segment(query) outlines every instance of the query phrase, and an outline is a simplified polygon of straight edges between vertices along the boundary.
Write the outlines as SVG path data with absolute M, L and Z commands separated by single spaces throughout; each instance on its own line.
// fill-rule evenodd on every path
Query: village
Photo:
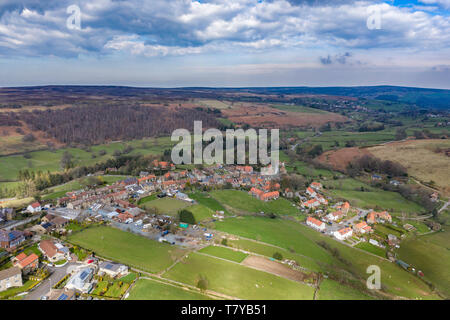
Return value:
M 215 165 L 210 167 L 176 170 L 176 166 L 167 162 L 155 160 L 153 164 L 153 173 L 141 172 L 139 177 L 130 177 L 105 186 L 93 187 L 69 192 L 54 201 L 34 202 L 23 210 L 32 217 L 22 221 L 27 223 L 18 226 L 13 217 L 22 214 L 7 208 L 1 209 L 0 248 L 1 246 L 0 292 L 23 295 L 28 299 L 62 300 L 79 299 L 102 299 L 108 288 L 114 287 L 117 292 L 116 299 L 125 297 L 136 275 L 130 271 L 130 267 L 107 259 L 97 257 L 94 252 L 76 246 L 63 240 L 65 236 L 90 225 L 107 225 L 160 242 L 187 248 L 200 248 L 223 236 L 208 228 L 206 223 L 190 224 L 173 215 L 139 206 L 140 200 L 149 197 L 173 199 L 191 204 L 196 202 L 186 194 L 185 189 L 227 188 L 241 190 L 262 202 L 268 202 L 284 197 L 291 200 L 291 206 L 296 208 L 298 215 L 305 218 L 302 223 L 349 246 L 355 246 L 363 242 L 387 250 L 387 258 L 411 272 L 411 266 L 396 259 L 390 248 L 399 248 L 401 238 L 389 233 L 387 237 L 373 231 L 377 225 L 385 225 L 395 231 L 402 227 L 395 224 L 387 211 L 366 210 L 352 207 L 348 201 L 336 201 L 325 195 L 322 184 L 313 180 L 305 190 L 297 191 L 292 199 L 292 189 L 281 190 L 280 175 L 287 172 L 282 162 L 278 173 L 273 175 L 262 175 L 251 166 L 229 166 Z M 213 221 L 227 219 L 223 211 L 216 211 L 208 220 Z M 269 212 L 256 212 L 257 215 L 265 215 Z M 159 170 L 164 173 L 157 175 L 155 169 Z M 417 275 L 424 276 L 420 270 Z M 14 288 L 23 289 L 14 292 Z M 109 168 L 113 173 L 116 168 Z M 414 227 L 406 225 L 402 228 Z

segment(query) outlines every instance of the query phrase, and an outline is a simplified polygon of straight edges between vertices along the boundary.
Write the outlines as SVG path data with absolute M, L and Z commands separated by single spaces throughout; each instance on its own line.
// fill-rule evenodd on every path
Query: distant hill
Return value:
M 79 101 L 79 97 L 97 99 L 101 97 L 121 98 L 152 99 L 217 98 L 231 98 L 240 96 L 244 94 L 249 94 L 270 100 L 270 96 L 283 96 L 287 98 L 291 95 L 306 95 L 337 96 L 386 101 L 412 104 L 424 109 L 450 109 L 450 90 L 389 86 L 332 87 L 250 87 L 228 88 L 191 87 L 177 88 L 149 88 L 118 86 L 69 86 L 45 86 L 0 88 L 0 104 L 13 104 L 31 100 L 36 102 L 46 100 L 57 100 L 70 103 L 71 99 Z

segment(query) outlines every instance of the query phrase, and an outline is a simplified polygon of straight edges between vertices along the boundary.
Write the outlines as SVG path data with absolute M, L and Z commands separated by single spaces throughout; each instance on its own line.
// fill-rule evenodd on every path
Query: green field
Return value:
M 264 242 L 280 247 L 311 258 L 320 262 L 332 264 L 334 260 L 329 253 L 312 241 L 303 235 L 302 230 L 302 225 L 294 222 L 280 219 L 276 219 L 253 217 L 243 217 L 231 219 L 227 219 L 222 222 L 216 222 L 216 229 L 221 231 Z
M 412 265 L 418 270 L 423 271 L 425 279 L 432 282 L 440 292 L 441 292 L 448 298 L 450 298 L 450 241 L 450 230 L 445 230 L 447 231 L 409 238 L 403 241 L 397 250 L 398 258 Z
M 232 247 L 262 255 L 271 258 L 277 252 L 281 254 L 284 259 L 289 259 L 294 260 L 302 267 L 309 270 L 314 271 L 322 271 L 322 269 L 316 261 L 310 258 L 294 253 L 282 248 L 275 247 L 271 245 L 245 239 L 240 239 L 238 240 L 228 240 L 228 245 Z
M 207 279 L 209 289 L 234 297 L 245 299 L 262 299 L 275 300 L 280 299 L 299 300 L 312 299 L 314 290 L 313 288 L 303 284 L 289 280 L 264 272 L 253 269 L 234 263 L 210 257 L 196 253 L 192 253 L 181 263 L 179 263 L 169 271 L 162 276 L 174 280 L 184 283 L 196 286 L 198 280 L 202 277 Z
M 192 192 L 188 194 L 189 197 L 194 200 L 198 203 L 210 209 L 215 212 L 216 211 L 224 211 L 225 214 L 229 214 L 227 210 L 215 199 L 209 194 L 207 193 L 196 191 L 197 192 Z
M 202 249 L 197 252 L 203 253 L 224 259 L 232 261 L 239 263 L 241 263 L 248 255 L 242 252 L 233 250 L 228 248 L 216 246 L 209 246 L 207 247 Z
M 268 213 L 272 213 L 282 215 L 295 215 L 299 213 L 298 209 L 292 206 L 291 202 L 282 198 L 275 200 L 265 202 L 255 198 L 248 194 L 247 192 L 235 190 L 221 190 L 219 191 L 212 191 L 211 195 L 223 205 L 230 207 L 239 213 L 257 213 L 261 212 Z
M 188 209 L 194 216 L 195 220 L 197 223 L 204 220 L 211 218 L 212 218 L 212 215 L 216 213 L 209 208 L 205 206 L 200 204 L 196 204 L 189 207 Z
M 185 251 L 179 248 L 151 240 L 134 234 L 109 227 L 92 227 L 71 235 L 68 240 L 73 243 L 84 248 L 94 251 L 97 255 L 132 266 L 133 267 L 155 273 L 163 270 L 172 264 L 174 260 L 182 255 Z
M 209 300 L 209 298 L 203 294 L 195 292 L 175 286 L 168 284 L 164 284 L 160 282 L 148 279 L 139 279 L 131 290 L 127 300 Z
M 389 293 L 395 295 L 414 299 L 418 298 L 423 299 L 436 299 L 438 297 L 430 292 L 428 286 L 415 276 L 403 270 L 396 265 L 386 260 L 365 253 L 340 243 L 314 230 L 296 222 L 279 219 L 275 219 L 251 217 L 228 219 L 222 222 L 216 222 L 216 227 L 218 230 L 262 241 L 311 258 L 318 262 L 327 263 L 323 267 L 330 264 L 335 267 L 349 271 L 357 275 L 362 279 L 367 279 L 366 269 L 369 265 L 378 265 L 381 269 L 381 280 L 384 290 Z M 339 252 L 339 259 L 317 244 L 318 240 L 326 243 Z M 342 260 L 347 261 L 348 264 L 344 264 Z
M 350 202 L 352 206 L 375 209 L 377 206 L 392 213 L 399 213 L 403 212 L 408 213 L 420 213 L 424 212 L 424 208 L 416 203 L 403 198 L 399 193 L 381 190 L 367 191 L 345 190 L 334 189 L 328 192 L 334 197 L 345 199 Z
M 165 215 L 176 216 L 179 210 L 183 209 L 192 205 L 186 201 L 181 200 L 173 198 L 165 197 L 143 203 L 141 207 L 147 209 L 153 208 L 158 210 L 159 214 Z
M 320 283 L 320 288 L 316 296 L 316 300 L 372 300 L 373 298 L 361 292 L 356 289 L 343 285 L 335 281 L 329 279 L 325 279 Z
M 361 249 L 379 256 L 385 258 L 386 256 L 386 250 L 377 246 L 371 244 L 367 242 L 361 242 L 354 246 L 357 248 Z
M 60 161 L 64 152 L 67 151 L 73 155 L 75 166 L 86 166 L 105 161 L 112 158 L 115 150 L 122 150 L 128 145 L 134 148 L 128 155 L 135 155 L 140 154 L 144 155 L 151 154 L 157 155 L 162 154 L 164 150 L 171 147 L 174 143 L 170 141 L 170 137 L 154 138 L 130 141 L 125 143 L 119 142 L 115 142 L 102 145 L 92 146 L 90 151 L 86 151 L 78 148 L 65 148 L 52 151 L 37 151 L 28 153 L 31 157 L 29 160 L 20 155 L 5 156 L 0 158 L 0 181 L 16 181 L 19 170 L 27 169 L 34 171 L 47 171 L 56 172 L 60 171 Z M 106 154 L 102 156 L 98 155 L 100 150 L 106 151 Z M 93 153 L 97 156 L 95 158 L 91 157 Z

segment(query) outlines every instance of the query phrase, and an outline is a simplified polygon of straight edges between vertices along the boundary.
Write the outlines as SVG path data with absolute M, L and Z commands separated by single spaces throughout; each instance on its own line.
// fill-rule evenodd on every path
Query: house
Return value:
M 6 249 L 15 247 L 19 245 L 26 240 L 23 232 L 15 230 L 9 231 L 1 229 L 0 230 L 0 247 Z
M 352 236 L 353 232 L 353 231 L 350 227 L 346 227 L 346 228 L 341 229 L 334 232 L 333 234 L 337 239 L 342 241 Z
M 349 202 L 346 201 L 341 207 L 342 208 L 340 208 L 343 213 L 346 214 L 348 213 L 350 209 L 350 205 Z
M 25 253 L 20 253 L 19 255 L 13 258 L 13 265 L 17 267 L 22 270 L 23 274 L 27 274 L 35 270 L 39 267 L 39 256 L 34 253 L 31 254 L 27 256 Z
M 315 191 L 310 187 L 309 186 L 306 190 L 306 195 L 307 193 L 310 197 L 315 198 L 317 194 L 316 191 Z
M 13 287 L 20 287 L 23 285 L 22 280 L 22 274 L 21 270 L 17 267 L 13 267 L 0 271 L 0 292 L 1 292 Z
M 31 204 L 27 207 L 27 209 L 26 210 L 31 213 L 35 213 L 43 211 L 42 210 L 41 204 L 39 202 L 35 202 Z
M 5 221 L 9 220 L 13 220 L 15 215 L 15 210 L 11 208 L 0 208 L 0 217 L 3 216 Z
M 70 251 L 60 243 L 55 243 L 54 241 L 50 240 L 43 240 L 39 243 L 38 247 L 41 252 L 45 255 L 50 262 L 56 262 L 65 259 L 69 259 L 70 257 Z
M 381 180 L 382 178 L 382 177 L 376 174 L 375 174 L 373 175 L 372 176 L 372 180 Z
M 302 206 L 308 208 L 314 208 L 320 206 L 320 202 L 316 199 L 312 199 L 302 203 Z
M 360 234 L 371 233 L 373 231 L 371 227 L 367 225 L 367 223 L 363 221 L 355 225 L 354 228 L 355 232 L 360 233 Z
M 342 218 L 343 216 L 344 218 L 344 213 L 341 211 L 335 211 L 337 212 L 332 212 L 326 216 L 329 221 L 336 221 Z
M 91 281 L 93 277 L 95 271 L 95 267 L 88 267 L 82 269 L 73 275 L 68 281 L 65 288 L 69 290 L 74 290 L 79 291 L 83 293 L 87 293 L 92 289 L 92 285 Z
M 322 189 L 323 187 L 321 183 L 317 182 L 312 182 L 310 185 L 310 187 L 318 191 Z
M 321 221 L 312 217 L 308 217 L 306 223 L 309 226 L 319 231 L 324 231 L 326 227 L 324 222 Z
M 377 212 L 371 211 L 367 216 L 367 223 L 372 224 L 379 222 L 386 222 L 386 221 L 391 223 L 392 222 L 392 218 L 390 214 L 386 211 L 381 212 Z
M 72 300 L 76 300 L 76 292 L 75 290 L 63 289 L 52 289 L 50 292 L 50 293 L 47 300 L 58 300 L 65 301 Z
M 118 276 L 123 276 L 127 274 L 128 272 L 128 267 L 124 265 L 107 261 L 103 261 L 99 266 L 99 272 L 102 272 L 108 275 L 113 278 L 117 277 Z
M 265 193 L 260 196 L 260 200 L 266 201 L 270 200 L 274 200 L 279 198 L 279 192 L 277 191 L 272 191 L 274 192 L 269 192 Z

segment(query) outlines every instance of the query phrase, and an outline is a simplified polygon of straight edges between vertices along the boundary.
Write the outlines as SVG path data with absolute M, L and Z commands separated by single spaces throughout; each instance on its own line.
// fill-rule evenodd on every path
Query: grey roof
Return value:
M 99 267 L 102 269 L 105 269 L 110 270 L 115 272 L 118 271 L 119 268 L 123 266 L 123 265 L 107 261 L 105 261 L 101 263 Z
M 21 270 L 17 267 L 14 267 L 10 268 L 0 271 L 0 281 L 6 279 L 10 278 L 18 274 L 21 274 Z

